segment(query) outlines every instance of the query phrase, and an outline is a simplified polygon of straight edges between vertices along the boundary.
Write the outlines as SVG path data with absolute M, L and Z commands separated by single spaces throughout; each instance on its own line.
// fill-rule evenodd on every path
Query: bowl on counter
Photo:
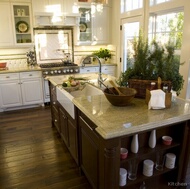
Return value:
M 137 92 L 135 89 L 126 87 L 118 87 L 118 89 L 125 95 L 123 96 L 119 95 L 115 89 L 116 88 L 111 87 L 109 88 L 104 89 L 104 94 L 109 102 L 113 105 L 116 106 L 125 106 L 129 105 L 135 96 Z
M 162 139 L 164 145 L 171 145 L 172 141 L 172 137 L 168 136 L 163 136 Z
M 7 63 L 5 62 L 0 62 L 0 68 L 6 68 Z

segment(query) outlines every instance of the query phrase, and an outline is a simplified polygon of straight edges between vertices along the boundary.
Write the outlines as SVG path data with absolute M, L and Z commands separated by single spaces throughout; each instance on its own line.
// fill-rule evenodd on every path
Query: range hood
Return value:
M 78 26 L 79 24 L 79 20 L 80 14 L 78 13 L 61 13 L 57 14 L 49 12 L 35 12 L 34 17 L 35 15 L 35 27 L 46 26 Z

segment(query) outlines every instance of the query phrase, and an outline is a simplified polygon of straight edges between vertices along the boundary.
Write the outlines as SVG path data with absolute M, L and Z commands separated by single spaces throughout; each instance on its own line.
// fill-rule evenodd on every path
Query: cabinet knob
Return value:
M 54 106 L 56 103 L 57 102 L 53 102 Z
M 58 122 L 56 118 L 54 121 L 54 122 Z

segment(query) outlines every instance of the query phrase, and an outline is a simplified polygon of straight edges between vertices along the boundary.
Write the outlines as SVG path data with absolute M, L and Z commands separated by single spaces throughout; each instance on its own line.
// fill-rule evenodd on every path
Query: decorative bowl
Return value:
M 135 89 L 126 87 L 118 87 L 118 89 L 125 95 L 123 96 L 119 95 L 115 89 L 116 88 L 111 87 L 109 88 L 104 89 L 104 93 L 107 99 L 112 105 L 117 106 L 125 106 L 129 105 L 135 96 L 137 92 Z
M 0 62 L 0 68 L 6 68 L 7 63 L 5 62 Z
M 172 137 L 168 136 L 163 136 L 162 139 L 164 145 L 171 145 L 172 141 Z

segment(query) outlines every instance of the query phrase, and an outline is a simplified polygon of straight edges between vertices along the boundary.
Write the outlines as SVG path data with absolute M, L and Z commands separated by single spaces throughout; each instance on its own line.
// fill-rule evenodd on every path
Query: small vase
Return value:
M 156 130 L 152 130 L 149 138 L 149 147 L 151 148 L 155 148 L 156 144 Z
M 138 134 L 135 134 L 133 137 L 131 144 L 131 152 L 136 153 L 138 152 L 139 146 L 138 138 Z

